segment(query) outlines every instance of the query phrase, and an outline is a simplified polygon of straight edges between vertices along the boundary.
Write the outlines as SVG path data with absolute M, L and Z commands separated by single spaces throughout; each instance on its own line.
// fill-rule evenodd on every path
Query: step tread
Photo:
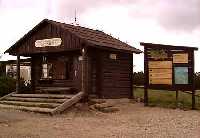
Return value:
M 47 103 L 37 102 L 28 102 L 14 101 L 10 101 L 2 100 L 1 102 L 0 100 L 0 104 L 13 105 L 19 106 L 34 107 L 49 108 L 55 108 L 59 106 L 60 105 L 62 104 L 51 103 Z
M 66 101 L 67 100 L 69 99 L 60 99 L 46 98 L 31 98 L 17 97 L 7 97 L 3 100 L 16 101 L 31 102 L 38 102 L 53 103 L 62 103 Z
M 54 110 L 53 109 L 47 108 L 31 107 L 22 106 L 8 105 L 0 104 L 0 108 L 16 109 L 18 110 L 29 111 L 33 112 L 46 113 L 50 113 Z
M 75 95 L 70 94 L 66 95 L 56 94 L 13 94 L 10 96 L 15 97 L 30 98 L 55 98 L 68 99 L 73 97 Z
M 37 89 L 44 91 L 67 91 L 73 89 L 70 87 L 37 87 Z

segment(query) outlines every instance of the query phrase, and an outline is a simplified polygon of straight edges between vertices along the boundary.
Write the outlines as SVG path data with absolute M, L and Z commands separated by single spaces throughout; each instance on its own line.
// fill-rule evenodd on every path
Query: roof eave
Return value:
M 198 48 L 197 47 L 183 46 L 172 45 L 164 44 L 150 43 L 140 42 L 140 45 L 143 46 L 163 46 L 174 47 L 187 49 L 198 50 Z

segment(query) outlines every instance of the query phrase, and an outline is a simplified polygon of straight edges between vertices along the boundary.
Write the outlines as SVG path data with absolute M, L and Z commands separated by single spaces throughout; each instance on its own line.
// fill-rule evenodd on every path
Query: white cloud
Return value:
M 1 41 L 0 53 L 3 52 L 12 45 L 27 32 L 44 18 L 48 18 L 59 21 L 69 23 L 73 22 L 75 9 L 77 9 L 78 21 L 82 25 L 101 30 L 109 34 L 111 33 L 115 37 L 123 41 L 128 41 L 128 43 L 138 48 L 143 49 L 139 45 L 139 41 L 179 45 L 199 46 L 200 42 L 199 35 L 200 37 L 199 6 L 199 0 L 193 0 L 189 1 L 177 0 L 172 1 L 170 0 L 163 1 L 157 0 L 152 1 L 140 0 L 106 0 L 99 1 L 89 0 L 38 0 L 20 0 L 16 1 L 12 0 L 0 0 L 0 43 Z M 136 66 L 136 71 L 143 69 L 143 59 L 142 55 L 136 55 L 134 62 Z M 196 71 L 200 71 L 200 65 L 196 65 Z M 197 60 L 200 56 L 200 54 L 196 54 Z

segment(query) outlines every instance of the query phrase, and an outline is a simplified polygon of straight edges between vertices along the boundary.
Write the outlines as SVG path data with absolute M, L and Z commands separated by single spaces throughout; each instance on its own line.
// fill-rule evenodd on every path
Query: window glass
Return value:
M 175 84 L 188 84 L 188 67 L 174 67 L 175 79 Z
M 42 78 L 52 78 L 52 64 L 42 64 Z

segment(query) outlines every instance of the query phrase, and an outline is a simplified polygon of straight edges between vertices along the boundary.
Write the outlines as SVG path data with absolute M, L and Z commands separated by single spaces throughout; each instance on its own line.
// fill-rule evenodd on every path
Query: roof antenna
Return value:
M 72 23 L 73 25 L 78 26 L 79 25 L 77 21 L 77 12 L 75 8 L 74 21 L 74 23 Z

